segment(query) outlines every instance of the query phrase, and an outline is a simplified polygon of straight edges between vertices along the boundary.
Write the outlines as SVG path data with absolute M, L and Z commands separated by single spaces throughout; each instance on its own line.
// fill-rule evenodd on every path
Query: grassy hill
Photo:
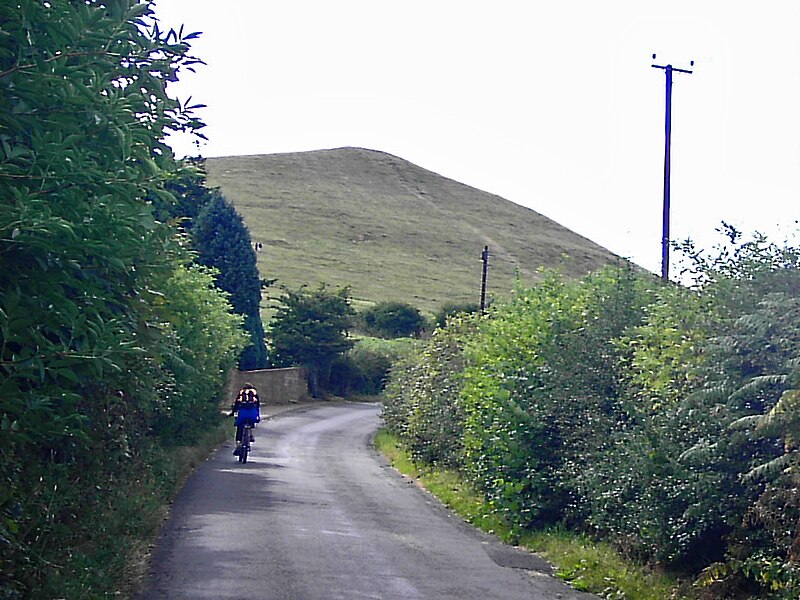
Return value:
M 488 298 L 508 296 L 517 272 L 523 281 L 534 283 L 539 267 L 560 267 L 568 276 L 579 276 L 621 259 L 604 248 L 529 209 L 496 196 L 443 177 L 384 152 L 350 148 L 297 153 L 210 158 L 206 161 L 210 186 L 218 186 L 244 218 L 254 241 L 264 245 L 258 256 L 260 273 L 293 288 L 323 281 L 333 286 L 350 285 L 354 299 L 366 302 L 397 300 L 407 302 L 426 312 L 434 312 L 446 301 L 479 302 L 483 246 L 489 246 Z

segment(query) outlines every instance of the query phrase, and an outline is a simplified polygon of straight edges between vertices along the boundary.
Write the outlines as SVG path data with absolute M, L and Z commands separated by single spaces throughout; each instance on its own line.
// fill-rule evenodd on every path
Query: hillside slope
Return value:
M 218 186 L 241 213 L 254 241 L 264 245 L 258 256 L 260 273 L 291 287 L 323 281 L 334 286 L 351 285 L 353 298 L 365 301 L 401 300 L 433 313 L 446 301 L 479 301 L 483 246 L 489 245 L 488 297 L 508 296 L 517 272 L 524 282 L 536 281 L 539 267 L 560 267 L 568 276 L 579 276 L 621 259 L 604 248 L 529 209 L 444 177 L 386 153 L 356 147 L 297 153 L 211 158 L 206 159 L 209 185 Z

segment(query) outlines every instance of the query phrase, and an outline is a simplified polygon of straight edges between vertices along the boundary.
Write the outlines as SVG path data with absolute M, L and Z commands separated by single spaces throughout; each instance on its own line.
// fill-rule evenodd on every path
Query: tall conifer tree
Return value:
M 193 230 L 193 238 L 202 264 L 218 269 L 217 284 L 219 288 L 229 293 L 231 302 L 235 311 L 245 316 L 245 328 L 251 336 L 252 344 L 243 351 L 239 360 L 239 369 L 246 370 L 265 368 L 267 364 L 267 356 L 263 326 L 260 315 L 261 282 L 256 263 L 256 254 L 248 231 L 241 217 L 230 203 L 218 192 L 214 192 L 214 197 L 202 210 L 196 219 Z

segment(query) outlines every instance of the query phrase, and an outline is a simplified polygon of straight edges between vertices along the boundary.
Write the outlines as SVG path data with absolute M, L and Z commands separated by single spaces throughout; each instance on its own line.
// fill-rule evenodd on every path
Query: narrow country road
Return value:
M 247 465 L 237 463 L 230 442 L 198 470 L 179 495 L 154 556 L 151 576 L 139 598 L 143 600 L 214 599 L 286 600 L 387 599 L 530 600 L 590 598 L 545 575 L 546 566 L 536 557 L 501 544 L 491 537 L 479 533 L 449 513 L 436 500 L 388 467 L 370 444 L 379 422 L 379 406 L 372 404 L 331 404 L 293 411 L 261 424 L 256 430 L 257 440 Z

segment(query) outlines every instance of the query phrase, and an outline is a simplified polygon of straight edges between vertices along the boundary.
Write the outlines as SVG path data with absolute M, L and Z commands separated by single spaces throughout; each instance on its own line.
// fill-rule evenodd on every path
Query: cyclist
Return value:
M 236 447 L 233 452 L 234 455 L 238 455 L 241 447 L 244 429 L 244 425 L 248 423 L 254 425 L 260 422 L 260 402 L 257 390 L 251 383 L 245 383 L 237 395 L 230 414 L 231 416 L 236 415 L 235 423 L 236 429 Z M 254 440 L 251 433 L 251 442 Z

